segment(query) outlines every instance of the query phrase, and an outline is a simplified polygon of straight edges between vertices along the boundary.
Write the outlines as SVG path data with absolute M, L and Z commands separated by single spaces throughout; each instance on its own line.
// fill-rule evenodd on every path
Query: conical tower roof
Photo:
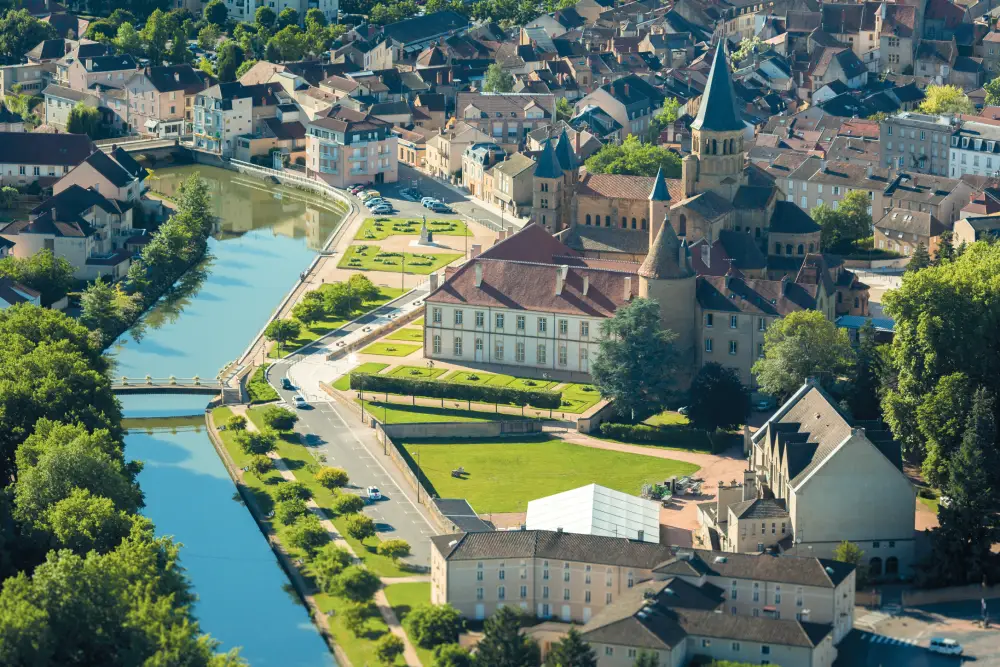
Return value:
M 724 48 L 724 41 L 720 39 L 697 115 L 691 125 L 691 129 L 713 131 L 726 131 L 741 130 L 745 127 L 737 109 L 736 97 Z
M 665 219 L 647 255 L 638 272 L 639 276 L 650 279 L 676 279 L 689 277 L 694 275 L 687 256 L 687 244 L 680 241 L 668 219 Z M 683 263 L 681 259 L 681 252 L 683 248 Z
M 578 161 L 567 135 L 566 129 L 564 127 L 558 140 L 555 151 L 561 168 L 565 171 L 575 169 L 579 166 Z
M 546 140 L 543 150 L 536 163 L 533 174 L 537 178 L 562 178 L 563 174 L 550 138 L 550 140 Z
M 667 201 L 671 199 L 665 181 L 665 177 L 662 166 L 658 170 L 653 188 L 649 195 L 648 199 L 652 201 Z

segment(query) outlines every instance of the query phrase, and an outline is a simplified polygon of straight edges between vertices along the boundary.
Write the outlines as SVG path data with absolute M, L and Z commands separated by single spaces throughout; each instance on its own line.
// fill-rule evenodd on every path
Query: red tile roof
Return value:
M 652 191 L 655 181 L 655 177 L 650 177 L 604 174 L 597 174 L 585 173 L 581 179 L 578 194 L 583 195 L 616 199 L 647 199 Z M 682 180 L 667 178 L 666 182 L 670 199 L 676 201 L 682 199 Z

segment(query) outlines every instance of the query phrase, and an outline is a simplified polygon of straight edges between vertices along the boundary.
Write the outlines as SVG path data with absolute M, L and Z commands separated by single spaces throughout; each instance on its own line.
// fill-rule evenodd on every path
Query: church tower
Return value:
M 652 247 L 658 233 L 661 221 L 667 219 L 670 203 L 670 198 L 662 166 L 661 166 L 656 175 L 654 184 L 648 197 L 649 203 L 648 218 L 650 221 L 650 227 L 649 246 Z
M 563 174 L 563 185 L 559 217 L 560 229 L 565 229 L 576 222 L 576 194 L 579 178 L 579 162 L 564 127 L 555 148 L 556 156 Z
M 740 184 L 745 184 L 744 167 L 744 137 L 745 125 L 738 111 L 736 97 L 724 48 L 725 41 L 720 39 L 697 115 L 691 125 L 692 135 L 692 159 L 685 158 L 682 162 L 682 178 L 686 198 L 702 192 L 713 191 L 731 203 Z
M 533 173 L 532 220 L 543 227 L 550 233 L 555 233 L 561 230 L 562 200 L 565 195 L 564 190 L 564 174 L 550 140 L 546 140 L 543 150 L 536 162 Z
M 682 368 L 692 367 L 695 362 L 695 319 L 696 275 L 691 265 L 686 241 L 679 239 L 668 220 L 664 220 L 661 224 L 647 256 L 638 271 L 639 279 L 639 296 L 658 301 L 663 329 L 670 329 L 678 335 L 675 344 Z

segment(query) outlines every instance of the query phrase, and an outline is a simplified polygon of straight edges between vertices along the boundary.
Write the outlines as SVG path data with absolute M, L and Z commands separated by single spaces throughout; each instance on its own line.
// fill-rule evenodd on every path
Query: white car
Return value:
M 364 202 L 365 206 L 370 209 L 374 208 L 374 207 L 389 203 L 388 200 L 381 198 L 374 198 Z
M 952 639 L 946 638 L 931 638 L 928 649 L 933 652 L 945 655 L 962 655 L 963 651 L 963 647 L 959 643 Z
M 424 207 L 428 207 L 434 203 L 441 203 L 437 198 L 428 196 L 421 199 L 421 203 Z
M 388 204 L 381 204 L 376 206 L 371 209 L 371 212 L 380 215 L 391 214 L 393 210 L 392 206 Z
M 367 493 L 367 497 L 370 502 L 374 502 L 380 500 L 381 496 L 380 492 L 378 488 L 374 486 L 370 486 L 366 488 Z
M 296 394 L 292 399 L 293 405 L 297 408 L 301 408 L 306 407 L 307 403 L 304 397 L 300 394 Z

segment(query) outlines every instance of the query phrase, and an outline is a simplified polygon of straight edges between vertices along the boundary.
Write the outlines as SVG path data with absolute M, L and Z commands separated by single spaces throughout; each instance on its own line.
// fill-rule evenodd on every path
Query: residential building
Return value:
M 236 138 L 243 135 L 261 136 L 265 119 L 277 117 L 277 107 L 282 101 L 283 90 L 276 84 L 243 85 L 239 81 L 214 85 L 196 94 L 193 103 L 193 121 L 192 130 L 195 146 L 200 149 L 219 153 L 228 158 L 236 148 Z
M 866 192 L 872 204 L 872 214 L 881 209 L 884 191 L 890 183 L 890 170 L 862 164 L 826 161 L 816 157 L 809 157 L 790 173 L 774 182 L 783 191 L 788 201 L 796 203 L 801 210 L 811 210 L 823 204 L 836 209 L 843 198 L 851 191 L 858 190 Z M 768 172 L 778 177 L 778 171 L 769 166 Z
M 101 99 L 99 93 L 87 91 L 79 91 L 50 83 L 44 90 L 42 94 L 45 100 L 44 109 L 44 120 L 45 124 L 58 129 L 65 130 L 68 122 L 70 112 L 76 104 L 81 103 L 85 106 L 99 109 L 101 105 Z
M 970 216 L 959 220 L 955 223 L 953 233 L 953 245 L 957 246 L 963 243 L 970 244 L 980 240 L 991 240 L 1000 239 L 1000 215 L 992 214 L 993 215 Z
M 51 64 L 33 63 L 0 66 L 0 98 L 6 97 L 7 94 L 14 92 L 14 87 L 18 86 L 21 93 L 32 95 L 39 95 L 52 79 L 54 74 L 55 66 Z
M 492 141 L 490 135 L 481 131 L 477 127 L 463 121 L 459 121 L 450 124 L 449 128 L 443 128 L 439 133 L 429 137 L 426 143 L 427 160 L 426 171 L 433 177 L 451 180 L 461 171 L 463 153 L 472 143 Z
M 162 138 L 178 137 L 187 134 L 194 119 L 193 111 L 196 94 L 206 89 L 213 82 L 209 76 L 187 64 L 143 68 L 126 81 L 129 121 L 130 126 L 138 132 L 155 135 Z
M 905 4 L 892 4 L 886 3 L 878 10 L 882 16 L 882 27 L 879 37 L 879 48 L 880 70 L 898 74 L 913 71 L 915 47 L 920 37 L 918 33 L 917 7 Z
M 101 150 L 95 150 L 82 162 L 73 168 L 53 185 L 53 193 L 58 194 L 72 187 L 78 187 L 96 192 L 126 208 L 140 201 L 143 190 L 143 181 L 149 173 L 142 167 L 122 148 L 116 147 L 110 155 Z
M 0 310 L 2 310 L 18 304 L 28 304 L 37 306 L 41 306 L 40 293 L 17 282 L 9 278 L 5 277 L 0 279 Z
M 306 143 L 307 159 L 307 174 L 336 187 L 346 187 L 356 183 L 392 183 L 398 180 L 398 154 L 397 137 L 393 134 L 391 124 L 378 119 L 371 115 L 337 105 L 324 116 L 316 118 L 308 123 Z
M 471 92 L 460 92 L 457 96 L 455 117 L 479 129 L 510 152 L 515 152 L 524 141 L 528 133 L 538 127 L 550 124 L 555 120 L 555 97 L 549 94 L 490 93 Z
M 84 91 L 99 86 L 106 88 L 123 88 L 127 79 L 137 70 L 138 66 L 131 55 L 104 55 L 82 58 L 73 58 L 69 56 L 65 59 L 68 63 L 65 67 L 64 77 L 60 75 L 60 84 L 79 91 Z M 60 64 L 57 68 L 64 66 Z
M 878 219 L 890 209 L 895 208 L 928 213 L 949 228 L 959 217 L 960 212 L 974 191 L 973 185 L 965 179 L 958 179 L 915 173 L 899 172 L 882 192 L 881 207 L 876 196 L 873 219 Z
M 911 112 L 904 112 L 897 115 L 887 117 L 879 123 L 879 139 L 881 146 L 882 166 L 903 169 L 912 172 L 935 174 L 945 176 L 949 175 L 950 160 L 949 155 L 950 138 L 956 128 L 954 120 L 946 116 L 936 116 Z
M 410 130 L 395 127 L 392 131 L 397 136 L 398 156 L 398 162 L 422 171 L 426 171 L 427 163 L 426 146 L 428 138 L 432 136 L 437 132 L 416 127 Z
M 637 76 L 630 75 L 605 84 L 576 102 L 575 107 L 577 113 L 581 113 L 588 107 L 593 106 L 598 108 L 617 122 L 621 126 L 623 135 L 634 135 L 643 140 L 647 139 L 650 119 L 662 108 L 664 95 L 660 90 Z
M 983 39 L 983 63 L 989 77 L 993 77 L 1000 73 L 1000 32 L 992 29 Z
M 25 125 L 24 118 L 19 114 L 12 112 L 4 106 L 0 105 L 0 132 L 25 132 Z
M 494 142 L 483 142 L 470 145 L 464 152 L 462 159 L 462 185 L 474 197 L 483 201 L 490 201 L 492 197 L 492 188 L 487 188 L 485 184 L 485 174 L 496 164 L 506 159 L 507 155 L 503 148 Z
M 1000 172 L 1000 124 L 992 121 L 977 122 L 966 120 L 954 126 L 954 131 L 950 139 L 949 175 L 953 179 L 968 174 L 996 177 Z
M 392 69 L 397 63 L 415 62 L 417 55 L 426 48 L 439 40 L 466 32 L 470 26 L 468 18 L 456 12 L 449 10 L 414 17 L 383 26 L 381 30 L 373 39 L 373 46 L 364 53 L 364 70 Z
M 493 167 L 494 185 L 492 192 L 492 203 L 505 213 L 518 217 L 523 217 L 529 212 L 532 204 L 532 192 L 534 160 L 521 153 L 516 153 Z
M 87 135 L 10 132 L 0 132 L 0 184 L 23 187 L 37 181 L 44 185 L 50 185 L 66 174 L 74 167 L 84 161 L 94 150 L 93 143 Z
M 941 235 L 947 228 L 930 213 L 892 208 L 883 217 L 874 223 L 874 244 L 877 249 L 897 252 L 905 256 L 911 256 L 919 245 L 923 245 L 928 252 L 934 254 L 939 245 Z

